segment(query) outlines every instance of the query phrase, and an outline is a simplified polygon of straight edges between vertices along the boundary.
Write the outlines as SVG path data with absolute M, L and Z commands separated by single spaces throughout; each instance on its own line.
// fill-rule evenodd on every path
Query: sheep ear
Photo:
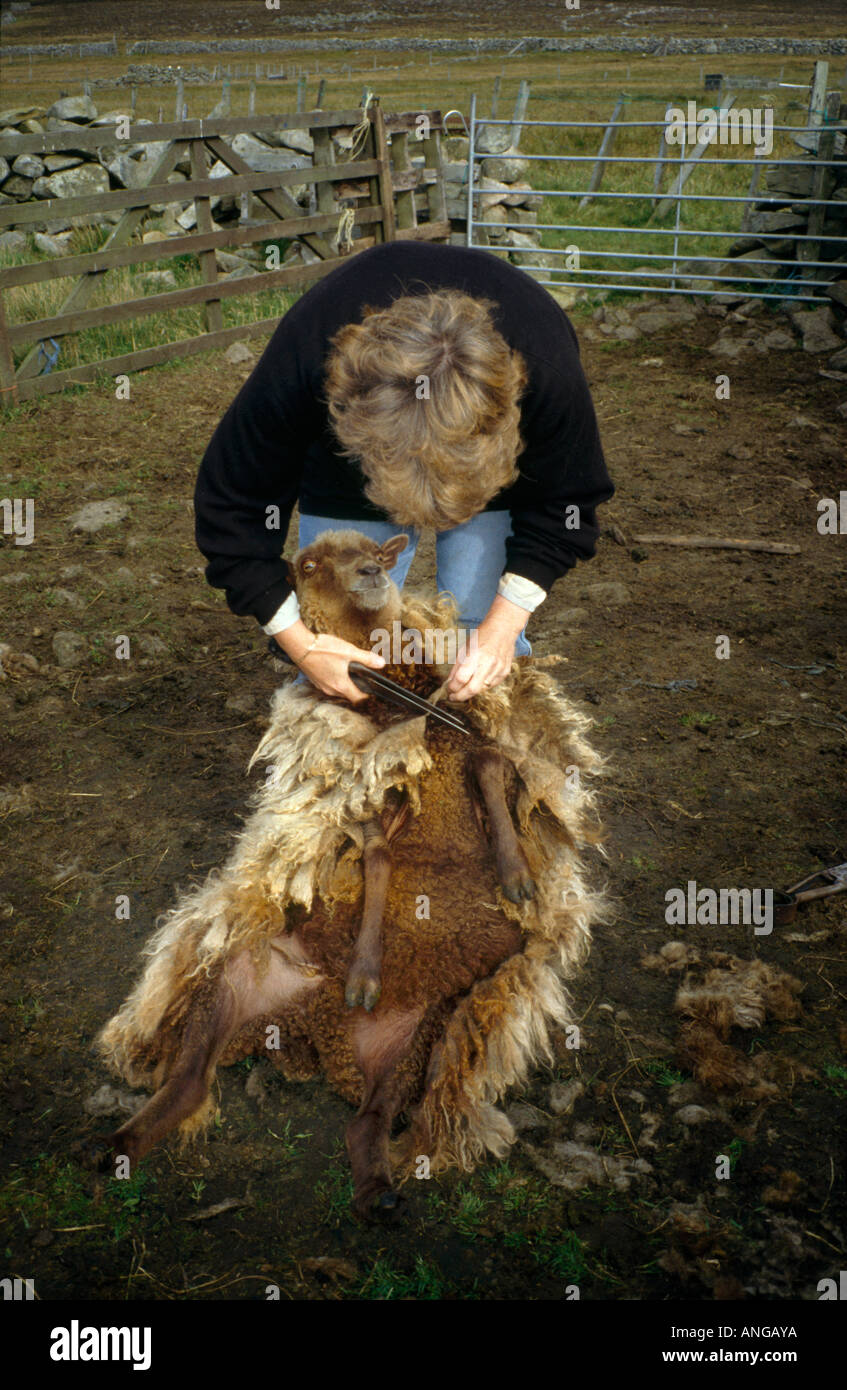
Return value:
M 408 535 L 401 533 L 391 538 L 380 546 L 379 555 L 386 563 L 388 568 L 393 568 L 396 563 L 398 557 L 408 545 Z

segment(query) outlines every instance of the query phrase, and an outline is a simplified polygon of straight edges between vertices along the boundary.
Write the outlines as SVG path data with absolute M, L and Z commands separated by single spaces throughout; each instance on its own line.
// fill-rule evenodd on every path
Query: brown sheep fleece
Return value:
M 337 1092 L 354 1105 L 363 1101 L 363 1072 L 383 1055 L 390 1059 L 392 1099 L 409 1114 L 409 1127 L 391 1146 L 391 1163 L 397 1181 L 411 1175 L 416 1155 L 427 1154 L 433 1172 L 452 1166 L 471 1170 L 487 1152 L 502 1158 L 516 1134 L 497 1102 L 543 1061 L 553 1061 L 549 1030 L 572 1021 L 565 983 L 586 957 L 592 924 L 605 916 L 605 900 L 585 880 L 580 851 L 600 839 L 589 779 L 601 762 L 584 738 L 590 721 L 560 694 L 553 679 L 530 659 L 520 659 L 501 686 L 453 707 L 473 729 L 470 738 L 372 699 L 354 708 L 301 684 L 288 684 L 273 694 L 270 724 L 250 764 L 264 763 L 269 775 L 254 797 L 254 809 L 225 866 L 180 896 L 145 948 L 148 964 L 137 986 L 97 1039 L 97 1048 L 116 1074 L 132 1085 L 156 1088 L 166 1080 L 180 1046 L 190 1009 L 247 955 L 260 981 L 273 955 L 299 984 L 284 1007 L 254 1016 L 230 1040 L 220 1059 L 224 1065 L 248 1054 L 268 1056 L 292 1081 L 322 1073 Z M 380 817 L 391 847 L 391 875 L 383 920 L 382 994 L 372 1014 L 345 1007 L 344 984 L 362 913 L 362 824 Z M 468 751 L 476 743 L 498 747 L 506 762 L 506 797 L 537 887 L 533 900 L 511 903 L 499 889 L 493 856 L 466 768 Z M 454 627 L 455 607 L 444 595 L 435 601 L 402 595 L 402 622 L 419 630 Z M 449 666 L 387 666 L 384 672 L 435 701 L 442 699 Z M 212 1112 L 207 1095 L 180 1127 L 184 1137 L 201 1128 Z M 279 1048 L 267 1046 L 267 1025 L 279 1028 Z

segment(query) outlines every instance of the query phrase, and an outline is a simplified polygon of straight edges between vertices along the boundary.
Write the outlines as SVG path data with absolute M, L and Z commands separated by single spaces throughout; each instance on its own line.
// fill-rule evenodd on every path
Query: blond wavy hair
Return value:
M 494 327 L 492 302 L 451 290 L 398 298 L 386 309 L 366 308 L 362 323 L 347 325 L 334 335 L 327 363 L 325 392 L 332 426 L 346 456 L 358 459 L 366 478 L 365 494 L 397 524 L 449 529 L 478 514 L 489 500 L 518 477 L 516 460 L 522 449 L 519 401 L 529 377 L 524 362 Z

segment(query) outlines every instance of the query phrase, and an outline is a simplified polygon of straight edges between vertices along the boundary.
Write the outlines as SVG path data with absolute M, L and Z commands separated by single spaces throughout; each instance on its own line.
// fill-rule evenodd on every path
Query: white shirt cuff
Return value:
M 546 598 L 548 592 L 526 577 L 508 571 L 502 575 L 498 585 L 498 593 L 514 604 L 530 612 L 534 611 Z
M 267 624 L 263 626 L 263 630 L 268 637 L 273 637 L 294 624 L 300 616 L 299 606 L 296 593 L 292 592 L 286 599 Z

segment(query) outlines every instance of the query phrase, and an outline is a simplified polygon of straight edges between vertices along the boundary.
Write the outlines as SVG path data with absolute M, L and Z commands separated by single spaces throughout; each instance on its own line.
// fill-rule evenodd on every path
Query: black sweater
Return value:
M 504 338 L 524 359 L 530 379 L 521 404 L 521 435 L 526 445 L 518 459 L 519 479 L 488 502 L 486 510 L 511 510 L 513 534 L 507 542 L 506 569 L 547 588 L 578 560 L 593 556 L 597 534 L 595 507 L 614 492 L 605 465 L 594 411 L 571 323 L 553 298 L 525 272 L 482 250 L 403 241 L 380 244 L 345 261 L 310 288 L 282 318 L 262 357 L 219 424 L 202 460 L 195 491 L 196 542 L 209 562 L 205 575 L 212 586 L 224 588 L 230 609 L 237 614 L 252 614 L 265 625 L 292 591 L 280 556 L 295 502 L 303 512 L 343 519 L 389 519 L 364 495 L 364 476 L 358 463 L 344 457 L 332 432 L 323 393 L 324 367 L 332 336 L 345 324 L 362 320 L 364 306 L 386 307 L 398 296 L 454 288 L 495 303 L 494 322 Z M 579 507 L 579 529 L 565 529 L 567 506 Z M 266 527 L 269 506 L 279 507 L 280 529 Z

